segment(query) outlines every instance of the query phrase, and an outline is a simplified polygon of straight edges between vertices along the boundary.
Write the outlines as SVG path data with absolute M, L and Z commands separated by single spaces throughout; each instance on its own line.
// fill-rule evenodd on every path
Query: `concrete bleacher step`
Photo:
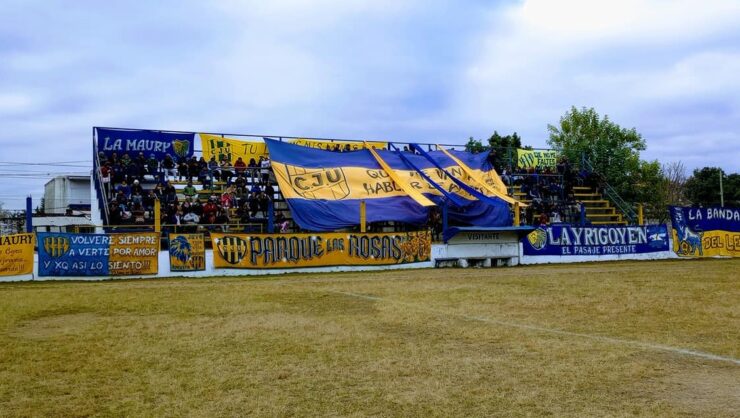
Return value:
M 620 221 L 591 221 L 592 226 L 593 225 L 621 225 L 625 226 L 629 224 L 626 221 L 622 220 Z
M 605 200 L 601 199 L 603 200 L 584 200 L 580 202 L 586 207 L 611 207 L 609 201 Z
M 618 214 L 598 214 L 588 213 L 587 211 L 586 216 L 590 219 L 601 219 L 599 220 L 609 219 L 622 220 L 622 215 Z

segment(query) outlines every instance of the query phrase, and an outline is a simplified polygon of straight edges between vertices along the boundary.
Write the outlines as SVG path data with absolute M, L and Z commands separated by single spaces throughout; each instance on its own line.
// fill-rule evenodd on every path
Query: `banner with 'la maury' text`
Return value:
M 194 133 L 163 132 L 159 131 L 95 128 L 97 136 L 97 150 L 110 158 L 115 153 L 119 158 L 126 154 L 131 158 L 135 158 L 142 152 L 146 159 L 151 156 L 160 161 L 164 159 L 166 155 L 170 155 L 174 160 L 192 157 L 194 150 Z

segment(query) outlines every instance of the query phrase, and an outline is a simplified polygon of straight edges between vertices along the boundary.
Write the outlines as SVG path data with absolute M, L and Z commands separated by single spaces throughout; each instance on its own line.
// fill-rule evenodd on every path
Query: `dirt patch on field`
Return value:
M 46 316 L 21 322 L 14 330 L 9 333 L 13 336 L 30 339 L 46 339 L 64 335 L 72 335 L 77 334 L 87 329 L 94 324 L 101 318 L 98 314 L 87 313 L 62 314 Z
M 659 380 L 653 387 L 662 389 L 660 391 L 652 390 L 653 394 L 658 398 L 693 414 L 704 416 L 734 416 L 725 414 L 729 411 L 740 412 L 740 368 L 732 366 L 724 368 L 697 366 L 670 374 Z

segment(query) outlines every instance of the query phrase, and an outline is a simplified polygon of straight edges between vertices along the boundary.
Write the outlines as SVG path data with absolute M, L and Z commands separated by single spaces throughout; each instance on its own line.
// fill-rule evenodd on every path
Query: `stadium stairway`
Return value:
M 581 202 L 585 208 L 586 212 L 586 217 L 590 220 L 591 224 L 598 225 L 627 225 L 628 223 L 625 219 L 623 214 L 619 213 L 609 200 L 605 199 L 602 194 L 597 191 L 593 188 L 588 186 L 574 186 L 573 189 L 576 200 Z
M 596 225 L 627 225 L 628 223 L 623 214 L 618 212 L 617 208 L 599 192 L 592 187 L 586 186 L 573 186 L 574 198 L 584 206 L 586 213 L 586 217 L 591 224 Z M 521 186 L 513 186 L 511 195 L 515 198 L 529 205 L 532 201 L 528 199 L 526 194 L 521 191 Z M 535 219 L 539 216 L 539 212 L 534 214 Z

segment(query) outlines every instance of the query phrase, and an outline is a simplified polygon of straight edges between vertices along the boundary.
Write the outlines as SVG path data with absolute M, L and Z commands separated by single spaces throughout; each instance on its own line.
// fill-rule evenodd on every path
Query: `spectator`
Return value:
M 274 187 L 270 184 L 269 183 L 264 186 L 264 191 L 268 198 L 272 200 L 274 200 L 275 196 L 275 191 Z
M 144 194 L 144 191 L 141 185 L 139 180 L 134 180 L 132 185 L 131 187 L 131 191 L 132 195 L 137 193 L 137 192 L 142 195 Z
M 216 224 L 216 218 L 219 210 L 214 198 L 210 198 L 207 202 L 203 207 L 203 216 L 205 224 Z
M 131 189 L 126 180 L 123 180 L 117 189 L 118 192 L 123 194 L 126 199 L 129 199 L 131 195 Z
M 167 154 L 162 162 L 163 174 L 167 180 L 171 175 L 174 180 L 177 174 L 176 166 L 175 162 L 169 154 Z
M 186 180 L 189 174 L 189 167 L 187 158 L 184 156 L 178 156 L 177 161 L 177 168 L 180 182 L 181 181 Z
M 239 176 L 243 175 L 245 171 L 247 166 L 246 164 L 241 157 L 238 157 L 236 162 L 234 164 L 234 168 L 237 176 Z
M 200 170 L 200 166 L 197 157 L 193 156 L 192 156 L 188 162 L 188 181 L 192 181 L 193 178 L 197 178 L 199 176 Z
M 261 173 L 262 181 L 263 183 L 267 183 L 269 182 L 270 170 L 271 164 L 269 158 L 264 158 L 260 164 L 261 168 Z
M 275 221 L 275 225 L 276 229 L 278 229 L 280 233 L 286 233 L 288 232 L 289 222 L 285 217 L 283 213 L 279 212 L 276 217 Z
M 145 216 L 145 211 L 141 204 L 142 203 L 134 203 L 133 207 L 132 212 L 133 223 L 136 225 L 143 225 L 146 223 Z
M 143 207 L 148 211 L 152 211 L 154 207 L 157 197 L 153 189 L 149 190 L 147 194 L 143 196 L 142 203 Z
M 198 176 L 198 181 L 202 184 L 204 188 L 208 187 L 212 191 L 214 186 L 212 174 L 208 166 L 204 166 L 201 170 Z
M 216 160 L 215 156 L 211 156 L 210 160 L 208 162 L 208 168 L 211 172 L 211 176 L 214 181 L 220 177 L 219 167 L 219 163 Z
M 155 179 L 157 178 L 159 173 L 158 172 L 159 163 L 154 154 L 150 154 L 149 158 L 146 163 L 146 170 L 147 174 L 152 175 Z
M 197 194 L 197 191 L 193 185 L 192 181 L 190 180 L 189 179 L 186 186 L 183 190 L 183 195 L 187 197 L 192 198 Z
M 220 177 L 222 181 L 226 183 L 226 185 L 230 185 L 233 174 L 231 170 L 231 164 L 227 157 L 224 155 L 221 160 L 220 166 Z

